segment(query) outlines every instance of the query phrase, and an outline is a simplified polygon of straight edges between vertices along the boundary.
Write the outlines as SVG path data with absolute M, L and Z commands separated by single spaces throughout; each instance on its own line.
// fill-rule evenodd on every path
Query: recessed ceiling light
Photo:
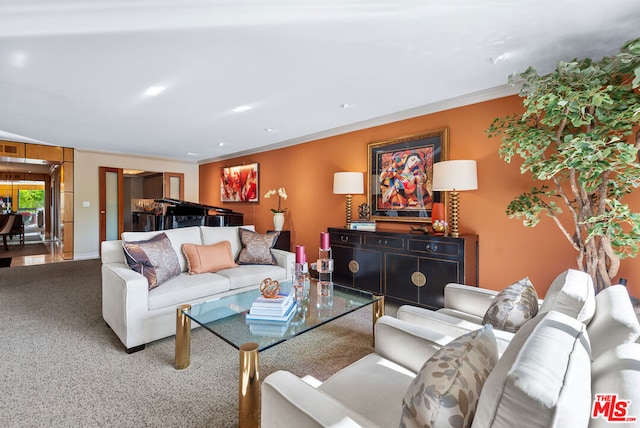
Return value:
M 224 146 L 225 143 L 223 142 L 219 142 L 218 145 L 220 147 Z
M 346 109 L 352 107 L 352 105 L 347 103 L 344 103 L 340 104 L 340 107 L 344 109 Z
M 275 132 L 275 129 L 271 128 L 264 128 L 264 131 L 267 132 Z
M 192 152 L 187 152 L 187 155 L 190 156 L 198 156 L 198 153 Z
M 251 110 L 252 107 L 247 105 L 243 105 L 238 107 L 237 107 L 232 110 L 234 112 L 242 112 L 246 111 Z
M 27 59 L 27 54 L 23 52 L 14 52 L 11 54 L 11 58 L 10 60 L 13 66 L 20 68 L 24 67 L 26 65 Z
M 145 95 L 150 96 L 155 96 L 162 92 L 167 88 L 163 86 L 151 86 L 145 91 Z

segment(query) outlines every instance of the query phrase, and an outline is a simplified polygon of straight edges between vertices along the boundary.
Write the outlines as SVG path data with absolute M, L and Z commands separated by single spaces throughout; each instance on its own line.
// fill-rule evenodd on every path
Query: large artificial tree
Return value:
M 610 285 L 618 273 L 621 257 L 636 257 L 640 240 L 640 214 L 633 212 L 622 199 L 640 185 L 640 165 L 638 157 L 640 138 L 633 136 L 640 119 L 640 38 L 626 43 L 617 55 L 597 61 L 587 59 L 559 62 L 555 71 L 540 77 L 533 68 L 508 78 L 511 84 L 521 84 L 524 113 L 495 119 L 487 132 L 491 136 L 501 136 L 500 157 L 508 163 L 516 156 L 522 159 L 521 174 L 531 174 L 535 186 L 509 203 L 506 212 L 509 217 L 522 219 L 526 226 L 536 226 L 544 213 L 551 218 L 576 251 L 578 267 L 591 275 L 597 292 Z

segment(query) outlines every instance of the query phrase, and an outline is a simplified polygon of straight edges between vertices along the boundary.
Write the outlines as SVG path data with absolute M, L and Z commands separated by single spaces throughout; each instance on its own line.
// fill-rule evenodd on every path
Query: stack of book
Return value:
M 290 322 L 269 321 L 257 320 L 254 321 L 250 320 L 246 322 L 249 326 L 251 334 L 258 336 L 262 336 L 281 337 L 286 333 L 289 327 Z
M 246 316 L 246 321 L 261 321 L 284 322 L 289 321 L 295 312 L 296 303 L 293 298 L 292 294 L 282 295 L 275 298 L 266 298 L 262 296 L 255 300 Z
M 375 221 L 371 220 L 353 220 L 350 224 L 350 229 L 353 230 L 372 231 L 376 231 L 376 225 Z

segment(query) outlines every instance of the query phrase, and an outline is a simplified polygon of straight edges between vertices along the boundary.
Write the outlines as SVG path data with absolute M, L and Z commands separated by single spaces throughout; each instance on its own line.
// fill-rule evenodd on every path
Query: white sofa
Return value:
M 161 232 L 124 232 L 121 240 L 102 242 L 101 248 L 102 270 L 102 306 L 103 318 L 122 342 L 129 353 L 143 349 L 146 343 L 176 334 L 176 308 L 183 304 L 193 304 L 259 287 L 260 282 L 264 279 L 286 280 L 292 277 L 291 269 L 296 255 L 288 251 L 270 249 L 278 265 L 240 265 L 213 273 L 189 274 L 187 262 L 181 249 L 182 245 L 186 243 L 201 245 L 213 244 L 223 241 L 229 241 L 234 260 L 243 247 L 239 235 L 239 228 L 254 230 L 253 226 L 216 227 L 196 226 L 168 230 Z M 160 233 L 166 233 L 171 245 L 178 257 L 181 273 L 149 291 L 149 284 L 146 277 L 132 270 L 127 263 L 123 247 L 123 241 L 141 241 L 150 239 Z M 192 328 L 198 327 L 197 323 L 192 323 Z
M 418 308 L 401 307 L 398 315 L 401 319 L 384 316 L 375 325 L 375 352 L 344 368 L 322 383 L 308 377 L 302 378 L 280 370 L 268 376 L 262 384 L 262 406 L 261 421 L 263 427 L 352 427 L 471 426 L 475 428 L 500 427 L 593 427 L 608 426 L 606 406 L 600 407 L 595 418 L 591 416 L 597 393 L 627 401 L 626 417 L 640 417 L 640 327 L 625 287 L 614 285 L 594 297 L 591 280 L 576 284 L 556 283 L 541 303 L 539 313 L 509 337 L 487 327 L 479 330 L 481 319 L 497 292 L 456 284 L 447 285 L 445 308 L 436 312 Z M 452 357 L 459 348 L 453 347 L 460 339 L 451 340 L 459 333 L 465 338 L 487 329 L 495 333 L 495 356 L 499 358 L 484 380 L 476 360 Z M 403 399 L 411 399 L 410 390 L 422 392 L 416 402 L 429 408 L 430 423 L 414 424 L 415 408 L 404 405 Z M 450 392 L 463 385 L 472 390 L 463 397 L 471 397 L 480 391 L 473 404 Z M 447 358 L 455 360 L 454 370 L 438 372 L 439 364 L 451 365 Z M 474 367 L 478 375 L 460 379 L 465 368 Z M 438 384 L 421 383 L 426 378 L 445 378 Z M 507 343 L 498 356 L 501 340 Z

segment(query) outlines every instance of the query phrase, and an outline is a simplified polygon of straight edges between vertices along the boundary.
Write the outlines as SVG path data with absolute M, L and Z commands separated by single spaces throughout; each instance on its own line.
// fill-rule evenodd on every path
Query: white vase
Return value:
M 282 231 L 284 223 L 284 213 L 274 213 L 273 221 L 274 225 L 274 229 L 277 231 Z

